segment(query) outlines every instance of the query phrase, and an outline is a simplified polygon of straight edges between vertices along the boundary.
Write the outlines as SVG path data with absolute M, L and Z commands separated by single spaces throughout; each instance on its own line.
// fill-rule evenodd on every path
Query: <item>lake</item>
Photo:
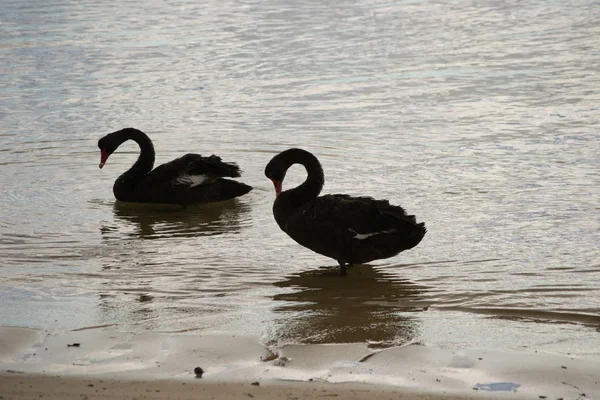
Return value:
M 600 9 L 594 1 L 467 2 L 463 1 L 218 1 L 24 2 L 4 1 L 0 32 L 0 324 L 40 328 L 53 332 L 90 327 L 127 332 L 157 331 L 258 336 L 264 344 L 366 342 L 377 348 L 416 343 L 443 349 L 486 348 L 600 356 Z M 271 214 L 275 191 L 262 171 L 273 155 L 292 146 L 307 149 L 319 157 L 325 172 L 325 193 L 344 193 L 390 199 L 427 224 L 428 232 L 420 245 L 395 257 L 351 268 L 347 277 L 336 276 L 337 263 L 300 246 L 279 229 Z M 125 142 L 100 171 L 97 139 L 129 125 L 145 131 L 155 143 L 157 165 L 192 151 L 237 162 L 245 172 L 240 180 L 255 187 L 249 194 L 232 201 L 179 208 L 115 202 L 112 182 L 134 162 L 139 151 L 135 143 Z M 299 185 L 307 176 L 301 166 L 290 168 L 283 189 Z

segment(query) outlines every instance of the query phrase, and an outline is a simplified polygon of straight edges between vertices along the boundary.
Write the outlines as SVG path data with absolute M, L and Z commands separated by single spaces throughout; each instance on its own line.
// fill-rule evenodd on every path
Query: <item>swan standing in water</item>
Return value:
M 331 194 L 318 197 L 324 184 L 323 168 L 317 158 L 309 152 L 298 148 L 292 148 L 274 156 L 265 169 L 265 175 L 273 182 L 277 196 L 273 206 L 274 217 L 280 228 L 298 243 L 318 253 L 336 260 L 340 266 L 340 274 L 345 276 L 347 266 L 388 258 L 418 245 L 427 231 L 424 223 L 417 223 L 414 215 L 408 215 L 402 207 L 392 205 L 386 200 L 378 200 L 368 197 L 354 197 L 343 194 Z M 282 185 L 287 170 L 296 163 L 303 165 L 307 172 L 307 180 L 296 188 L 282 191 Z

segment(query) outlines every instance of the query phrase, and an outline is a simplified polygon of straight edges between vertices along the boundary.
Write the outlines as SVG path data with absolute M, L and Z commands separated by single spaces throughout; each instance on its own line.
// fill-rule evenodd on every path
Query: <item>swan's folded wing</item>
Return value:
M 358 238 L 364 238 L 381 233 L 390 232 L 399 228 L 406 228 L 417 225 L 415 217 L 407 214 L 403 208 L 399 206 L 390 205 L 387 200 L 378 200 L 368 197 L 355 197 L 337 194 L 321 196 L 313 201 L 304 211 L 306 216 L 317 223 L 330 224 L 341 230 L 350 232 Z
M 240 168 L 234 163 L 227 163 L 222 161 L 220 157 L 213 155 L 209 157 L 204 157 L 197 154 L 189 153 L 170 162 L 161 165 L 148 174 L 148 180 L 156 184 L 166 184 L 176 186 L 186 186 L 193 187 L 205 183 L 212 182 L 216 179 L 226 177 L 239 177 L 241 174 Z

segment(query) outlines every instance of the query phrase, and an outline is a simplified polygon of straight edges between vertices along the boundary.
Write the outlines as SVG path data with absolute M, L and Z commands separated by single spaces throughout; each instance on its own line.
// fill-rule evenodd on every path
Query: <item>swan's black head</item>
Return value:
M 287 170 L 294 164 L 298 163 L 304 165 L 309 173 L 312 173 L 314 178 L 319 182 L 320 187 L 322 187 L 324 181 L 322 168 L 316 157 L 309 152 L 305 150 L 297 148 L 291 148 L 274 156 L 265 168 L 265 174 L 274 184 L 277 196 L 281 193 L 283 180 L 284 180 Z
M 110 133 L 98 140 L 98 146 L 101 151 L 101 161 L 99 167 L 102 168 L 106 162 L 108 158 L 122 143 L 130 138 L 135 135 L 143 134 L 142 132 L 134 128 L 127 128 Z
M 287 161 L 285 156 L 285 152 L 282 152 L 271 159 L 265 168 L 265 176 L 273 182 L 277 196 L 281 193 L 282 189 L 282 184 L 286 174 L 287 170 L 291 164 Z
M 273 181 L 282 182 L 284 180 L 287 170 L 290 166 L 285 164 L 279 155 L 273 158 L 267 165 L 265 168 L 265 176 Z

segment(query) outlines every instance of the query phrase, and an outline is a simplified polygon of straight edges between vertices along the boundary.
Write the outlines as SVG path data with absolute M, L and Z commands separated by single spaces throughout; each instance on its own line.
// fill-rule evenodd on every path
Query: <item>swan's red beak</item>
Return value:
M 277 181 L 272 179 L 272 181 L 274 185 L 276 193 L 276 196 L 279 196 L 282 190 L 282 182 Z
M 109 152 L 103 149 L 101 149 L 101 160 L 99 166 L 100 170 L 104 166 L 110 154 Z

